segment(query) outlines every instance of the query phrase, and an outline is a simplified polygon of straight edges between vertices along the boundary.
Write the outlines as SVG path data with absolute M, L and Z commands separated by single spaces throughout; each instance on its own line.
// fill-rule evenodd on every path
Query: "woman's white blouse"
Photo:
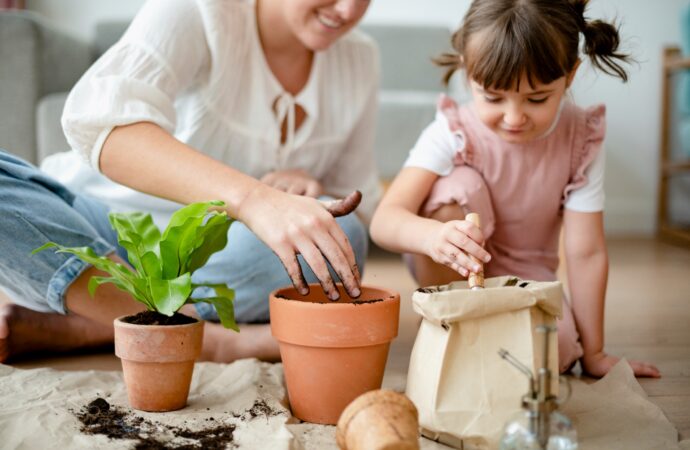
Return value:
M 139 210 L 150 211 L 159 225 L 165 225 L 178 204 L 141 193 L 115 183 L 99 173 L 99 156 L 104 141 L 114 127 L 144 121 L 155 123 L 192 147 L 247 174 L 258 178 L 271 171 L 296 168 L 303 169 L 320 181 L 328 195 L 343 196 L 355 189 L 362 191 L 363 201 L 359 211 L 368 220 L 372 215 L 380 194 L 373 147 L 379 73 L 378 53 L 372 40 L 356 31 L 343 37 L 326 50 L 315 54 L 309 80 L 301 92 L 294 97 L 285 91 L 269 69 L 260 44 L 253 0 L 151 0 L 146 3 L 120 41 L 105 53 L 86 73 L 70 93 L 63 113 L 62 124 L 68 141 L 74 151 L 51 156 L 41 167 L 72 188 L 105 201 L 114 211 Z M 306 111 L 306 118 L 298 129 L 294 129 L 295 103 Z M 289 126 L 285 142 L 281 144 L 281 124 L 285 119 Z

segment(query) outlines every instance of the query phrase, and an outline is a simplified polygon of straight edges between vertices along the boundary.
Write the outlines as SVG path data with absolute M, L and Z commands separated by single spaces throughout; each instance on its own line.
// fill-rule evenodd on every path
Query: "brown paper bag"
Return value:
M 528 392 L 528 378 L 497 355 L 500 348 L 504 348 L 536 374 L 541 365 L 543 342 L 543 334 L 538 334 L 534 328 L 540 325 L 556 326 L 556 317 L 561 313 L 562 287 L 559 282 L 543 282 L 525 281 L 508 276 L 487 279 L 483 290 L 470 291 L 466 282 L 458 282 L 436 287 L 420 289 L 413 294 L 413 307 L 423 318 L 412 352 L 407 382 L 406 393 L 418 408 L 420 425 L 425 436 L 460 449 L 497 449 L 504 424 L 520 409 L 521 397 Z M 549 366 L 553 374 L 552 393 L 558 394 L 558 349 L 556 333 L 550 333 L 549 350 Z

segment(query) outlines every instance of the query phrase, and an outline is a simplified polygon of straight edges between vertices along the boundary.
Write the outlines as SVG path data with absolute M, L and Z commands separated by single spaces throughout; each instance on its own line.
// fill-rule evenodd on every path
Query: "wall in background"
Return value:
M 592 0 L 590 4 L 588 16 L 594 18 L 619 18 L 627 49 L 633 52 L 639 63 L 630 69 L 630 82 L 624 84 L 616 79 L 594 72 L 586 63 L 579 72 L 572 90 L 577 103 L 584 106 L 604 102 L 607 106 L 608 131 L 606 144 L 607 158 L 606 187 L 607 200 L 606 227 L 608 232 L 620 234 L 650 234 L 654 232 L 655 221 L 660 115 L 661 52 L 664 45 L 678 42 L 680 36 L 679 25 L 679 12 L 688 0 L 665 0 L 661 2 L 650 2 L 646 0 Z M 60 27 L 85 39 L 91 38 L 94 22 L 105 19 L 119 19 L 132 17 L 144 1 L 140 0 L 27 0 L 27 8 L 38 11 L 58 23 Z M 469 5 L 469 0 L 432 0 L 423 2 L 416 0 L 373 0 L 366 18 L 366 22 L 413 24 L 442 24 L 454 29 Z

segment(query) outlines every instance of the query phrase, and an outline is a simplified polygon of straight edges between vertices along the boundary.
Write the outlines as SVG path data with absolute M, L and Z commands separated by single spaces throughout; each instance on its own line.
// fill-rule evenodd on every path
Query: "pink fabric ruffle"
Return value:
M 466 121 L 462 115 L 468 113 L 465 111 L 463 112 L 456 102 L 446 94 L 441 94 L 437 103 L 437 110 L 441 112 L 447 120 L 451 132 L 461 137 L 464 144 L 462 148 L 457 149 L 454 161 L 454 165 L 462 165 L 466 164 L 477 168 L 478 159 L 472 144 L 472 139 L 468 139 L 468 129 L 464 126 Z
M 606 130 L 606 124 L 605 115 L 606 109 L 605 105 L 601 104 L 587 108 L 579 120 L 577 125 L 576 134 L 574 141 L 575 147 L 572 153 L 570 175 L 570 181 L 564 189 L 563 198 L 564 203 L 572 191 L 585 185 L 588 180 L 585 172 L 592 163 L 602 148 Z

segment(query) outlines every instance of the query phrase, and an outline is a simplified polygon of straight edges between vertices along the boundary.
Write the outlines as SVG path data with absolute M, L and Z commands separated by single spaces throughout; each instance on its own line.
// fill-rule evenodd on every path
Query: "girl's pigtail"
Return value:
M 619 30 L 612 24 L 599 20 L 587 21 L 584 16 L 585 10 L 588 0 L 571 0 L 570 2 L 579 23 L 580 29 L 584 36 L 585 40 L 585 46 L 584 51 L 590 58 L 594 66 L 606 73 L 621 78 L 624 82 L 628 80 L 628 76 L 626 71 L 619 61 L 629 63 L 629 55 L 619 52 L 618 49 L 620 42 Z
M 630 56 L 617 51 L 620 41 L 619 33 L 617 28 L 610 24 L 599 20 L 586 23 L 583 33 L 585 38 L 585 52 L 590 58 L 595 66 L 606 73 L 621 78 L 624 82 L 628 80 L 627 73 L 621 64 L 615 60 L 627 62 Z
M 463 48 L 462 43 L 462 29 L 458 29 L 452 36 L 451 41 L 452 47 L 457 51 L 453 52 L 446 52 L 432 59 L 432 60 L 436 65 L 447 68 L 447 70 L 443 78 L 443 82 L 446 86 L 449 83 L 450 79 L 455 72 L 463 67 L 463 59 L 461 53 Z

